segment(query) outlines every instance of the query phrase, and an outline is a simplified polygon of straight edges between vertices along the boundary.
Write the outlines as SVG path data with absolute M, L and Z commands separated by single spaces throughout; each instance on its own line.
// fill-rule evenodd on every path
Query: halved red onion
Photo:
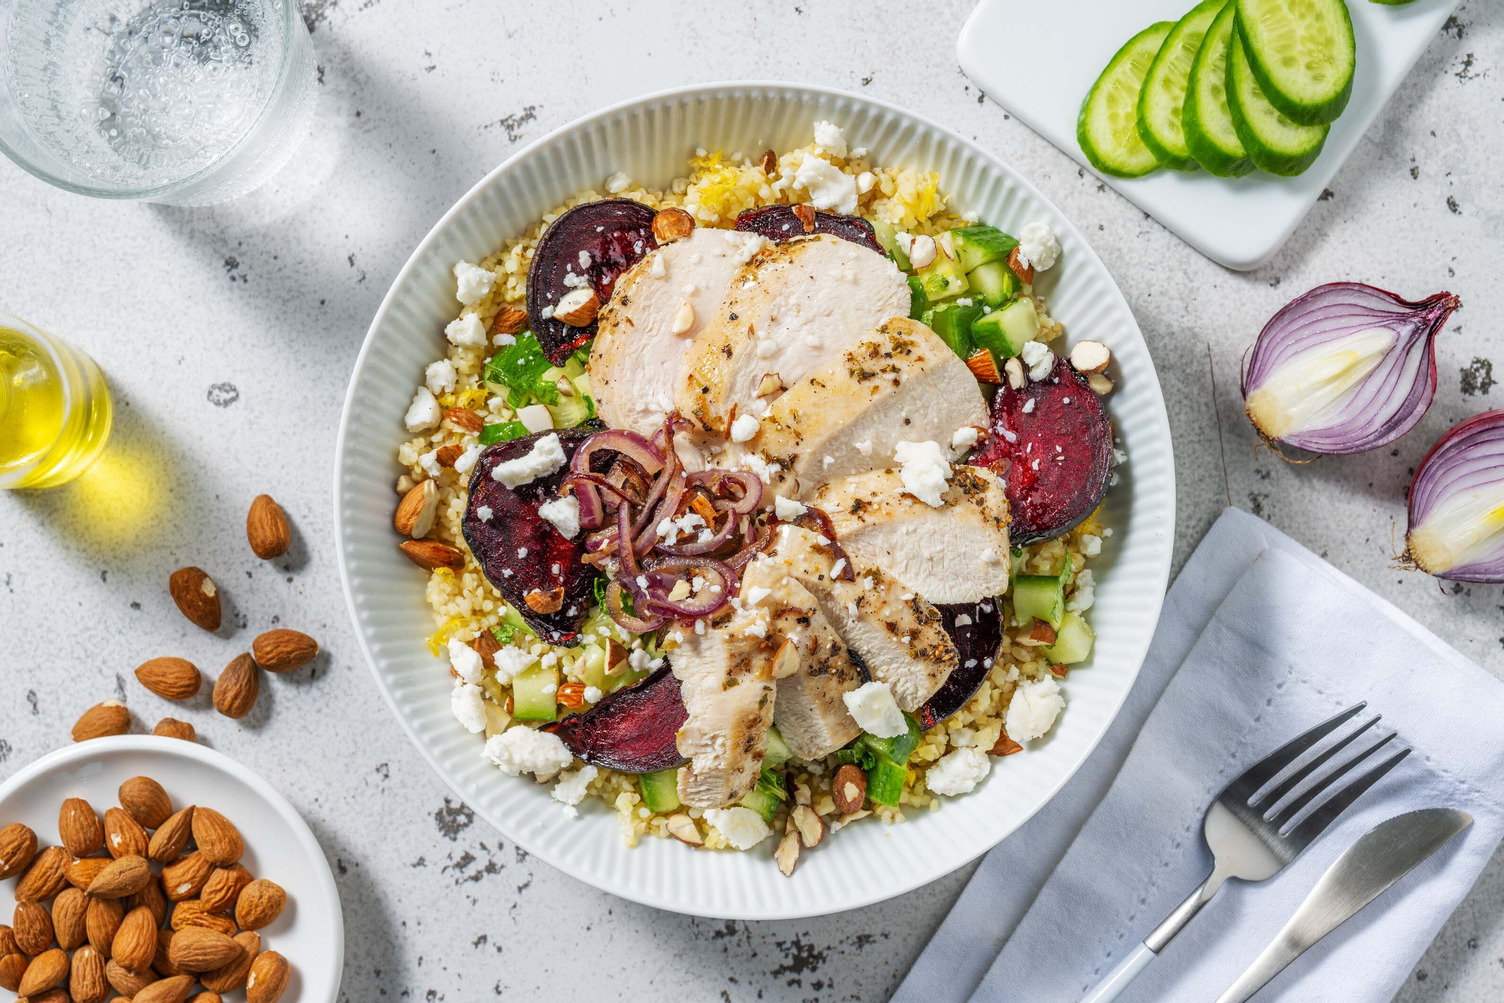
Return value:
M 1340 282 L 1320 286 L 1288 303 L 1267 323 L 1243 362 L 1242 389 L 1247 414 L 1263 438 L 1318 453 L 1343 454 L 1373 449 L 1389 443 L 1412 428 L 1429 407 L 1436 388 L 1434 340 L 1451 313 L 1461 305 L 1457 297 L 1445 291 L 1415 303 L 1364 283 Z
M 1504 583 L 1504 410 L 1492 410 L 1462 421 L 1442 436 L 1421 461 L 1412 484 L 1409 499 L 1409 528 L 1406 536 L 1407 554 L 1417 567 L 1434 576 L 1451 580 L 1488 583 Z

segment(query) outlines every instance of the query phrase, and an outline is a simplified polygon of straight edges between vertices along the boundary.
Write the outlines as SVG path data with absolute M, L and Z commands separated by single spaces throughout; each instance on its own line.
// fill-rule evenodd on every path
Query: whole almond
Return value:
M 162 869 L 162 883 L 166 898 L 172 903 L 195 897 L 203 889 L 215 866 L 202 852 L 193 852 L 185 855 Z
M 171 929 L 175 931 L 195 927 L 210 929 L 231 936 L 237 931 L 236 923 L 227 916 L 208 911 L 201 899 L 187 899 L 174 904 L 170 923 Z
M 244 888 L 252 882 L 253 876 L 243 865 L 236 863 L 228 867 L 215 869 L 202 890 L 199 898 L 206 910 L 213 913 L 223 912 L 234 908 Z
M 157 948 L 156 923 L 149 909 L 144 906 L 137 906 L 126 914 L 112 942 L 111 959 L 129 970 L 139 972 L 148 968 Z
M 133 997 L 158 980 L 156 974 L 148 969 L 140 972 L 134 972 L 122 966 L 114 960 L 107 960 L 105 972 L 106 979 L 117 992 Z
M 150 777 L 138 776 L 123 782 L 118 790 L 119 804 L 130 816 L 147 829 L 154 829 L 162 824 L 173 812 L 171 801 L 164 788 Z
M 34 957 L 48 949 L 53 944 L 54 934 L 51 918 L 46 908 L 36 902 L 23 900 L 16 903 L 13 914 L 12 931 L 18 947 L 27 955 Z
M 171 962 L 186 972 L 205 972 L 224 967 L 240 956 L 244 949 L 229 936 L 206 927 L 190 926 L 176 932 L 169 944 L 168 955 Z
M 19 987 L 21 979 L 29 965 L 30 960 L 24 953 L 14 952 L 0 955 L 0 987 L 14 993 Z
M 89 899 L 83 891 L 75 887 L 69 887 L 60 892 L 53 902 L 51 912 L 55 937 L 60 947 L 69 951 L 79 948 L 87 940 L 86 917 Z
M 72 861 L 68 851 L 62 847 L 47 847 L 37 854 L 15 888 L 15 899 L 23 901 L 43 901 L 53 898 L 66 884 L 66 867 Z
M 244 987 L 252 964 L 261 951 L 261 938 L 256 932 L 244 931 L 236 935 L 233 939 L 243 950 L 239 958 L 220 968 L 199 975 L 200 982 L 208 989 L 218 993 L 232 992 Z
M 152 962 L 152 969 L 162 978 L 185 974 L 171 961 L 168 953 L 171 941 L 175 931 L 170 929 L 159 929 L 157 933 L 157 951 Z
M 169 578 L 169 592 L 178 609 L 191 622 L 205 631 L 212 632 L 219 630 L 222 615 L 220 598 L 216 584 L 206 572 L 196 566 L 188 566 L 175 571 Z
M 256 636 L 252 646 L 252 654 L 256 664 L 269 671 L 279 673 L 293 670 L 309 663 L 316 657 L 319 651 L 318 643 L 306 634 L 288 629 L 275 629 Z
M 37 852 L 37 839 L 33 830 L 21 823 L 11 823 L 0 829 L 0 880 L 6 879 L 20 873 L 30 865 Z
M 153 735 L 184 740 L 192 742 L 196 740 L 196 729 L 191 723 L 169 717 L 163 719 L 157 723 L 153 730 Z
M 102 954 L 86 944 L 73 954 L 71 961 L 71 971 L 69 981 L 69 991 L 74 1003 L 103 1003 L 109 990 L 105 975 L 106 961 Z
M 94 880 L 111 862 L 111 857 L 86 857 L 74 860 L 65 868 L 65 876 L 68 883 L 81 890 L 87 890 Z
M 260 954 L 252 963 L 246 986 L 248 1003 L 275 1003 L 281 996 L 286 987 L 290 972 L 289 966 L 284 957 L 275 951 L 267 951 Z
M 122 702 L 110 700 L 105 701 L 90 708 L 83 713 L 72 728 L 71 735 L 74 742 L 81 742 L 101 737 L 127 734 L 131 726 L 130 712 Z
M 118 806 L 107 809 L 104 817 L 105 849 L 114 857 L 131 855 L 144 856 L 148 853 L 149 839 L 143 826 Z
M 114 859 L 97 875 L 87 888 L 88 894 L 97 898 L 119 898 L 139 892 L 153 877 L 146 858 L 133 855 Z
M 836 807 L 843 815 L 862 810 L 865 802 L 866 786 L 866 776 L 860 768 L 850 763 L 840 767 L 834 775 L 831 786 L 831 794 Z
M 152 912 L 155 922 L 160 926 L 165 922 L 171 907 L 164 893 L 161 880 L 154 878 L 137 893 L 121 903 L 129 909 L 138 906 L 145 906 Z
M 242 653 L 230 662 L 215 683 L 212 696 L 215 709 L 220 713 L 233 719 L 238 719 L 246 715 L 253 708 L 259 693 L 259 670 L 250 654 Z
M 485 420 L 477 413 L 467 407 L 450 407 L 445 414 L 444 419 L 460 430 L 472 434 L 478 434 L 484 429 Z
M 89 899 L 85 917 L 87 938 L 90 945 L 103 956 L 107 958 L 112 954 L 114 938 L 118 932 L 124 916 L 124 909 L 119 900 Z
M 185 974 L 166 978 L 153 982 L 134 996 L 132 1003 L 185 1003 L 192 991 L 196 981 L 193 975 Z
M 69 956 L 63 950 L 55 948 L 46 951 L 33 958 L 21 980 L 17 993 L 23 997 L 34 996 L 60 985 L 68 976 L 69 968 Z
M 241 892 L 236 905 L 236 921 L 242 929 L 251 930 L 259 929 L 274 921 L 284 909 L 287 894 L 279 885 L 267 879 L 258 879 L 249 883 Z
M 460 551 L 434 540 L 410 540 L 398 545 L 401 552 L 413 563 L 425 570 L 432 571 L 442 567 L 458 570 L 464 567 L 464 556 Z
M 18 998 L 17 1003 L 70 1003 L 70 998 L 66 990 L 60 987 L 56 987 L 33 995 Z
M 225 867 L 238 861 L 244 852 L 244 842 L 236 827 L 222 814 L 212 809 L 201 807 L 192 814 L 192 835 L 201 855 L 216 866 Z
M 526 326 L 528 318 L 526 310 L 513 306 L 502 306 L 493 319 L 493 331 L 498 334 L 517 334 Z
M 9 925 L 0 924 L 0 957 L 13 954 L 22 953 L 12 929 Z
M 176 812 L 160 825 L 152 835 L 149 842 L 148 855 L 150 860 L 164 864 L 169 863 L 180 856 L 192 833 L 191 826 L 194 810 L 194 806 L 188 806 Z
M 256 556 L 264 560 L 269 560 L 282 555 L 289 549 L 291 538 L 289 526 L 282 508 L 269 496 L 262 494 L 254 498 L 248 513 L 246 529 L 249 544 Z
M 59 815 L 59 828 L 60 842 L 76 857 L 85 857 L 102 849 L 104 841 L 103 827 L 91 804 L 82 798 L 70 797 L 63 802 Z
M 138 681 L 150 691 L 164 699 L 175 701 L 187 700 L 196 695 L 201 687 L 203 680 L 198 669 L 185 659 L 169 656 L 154 658 L 141 665 L 134 671 Z
M 223 1003 L 222 998 L 218 993 L 211 991 L 205 991 L 193 995 L 188 999 L 187 1003 Z
M 394 527 L 399 532 L 414 539 L 425 537 L 432 530 L 435 520 L 438 497 L 437 486 L 433 480 L 425 480 L 408 491 L 399 502 L 394 517 Z

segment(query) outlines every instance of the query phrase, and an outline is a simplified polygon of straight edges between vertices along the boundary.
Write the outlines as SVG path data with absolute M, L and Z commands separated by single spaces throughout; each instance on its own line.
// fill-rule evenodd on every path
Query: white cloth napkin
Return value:
M 1259 1001 L 1380 1001 L 1392 998 L 1436 933 L 1467 893 L 1504 835 L 1504 686 L 1406 616 L 1259 519 L 1228 508 L 1199 546 L 1170 591 L 1146 663 L 1120 715 L 1088 762 L 1054 800 L 987 857 L 893 998 L 898 1003 L 1076 1001 L 1173 909 L 1209 872 L 1212 860 L 1200 836 L 1201 817 L 1213 797 L 1231 778 L 1293 736 L 1361 699 L 1384 718 L 1373 734 L 1394 730 L 1414 751 L 1281 874 L 1260 885 L 1231 881 L 1121 997 L 1124 1001 L 1208 1001 L 1220 996 L 1280 929 L 1329 864 L 1362 833 L 1389 816 L 1429 805 L 1460 808 L 1474 815 L 1474 825 L 1289 967 L 1260 994 Z

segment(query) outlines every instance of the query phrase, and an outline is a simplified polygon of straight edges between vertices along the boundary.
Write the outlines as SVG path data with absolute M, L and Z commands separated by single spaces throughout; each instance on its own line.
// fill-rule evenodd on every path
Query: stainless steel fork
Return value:
M 1083 1003 L 1105 1003 L 1116 998 L 1214 896 L 1229 877 L 1257 883 L 1272 877 L 1316 839 L 1353 802 L 1411 752 L 1408 748 L 1399 750 L 1343 786 L 1340 781 L 1396 737 L 1392 731 L 1296 793 L 1298 788 L 1381 719 L 1377 715 L 1328 747 L 1271 788 L 1272 781 L 1366 707 L 1361 702 L 1295 738 L 1246 770 L 1219 794 L 1204 816 L 1203 835 L 1215 859 L 1210 876 L 1083 999 Z M 1300 813 L 1329 791 L 1330 796 L 1297 824 L 1290 825 Z

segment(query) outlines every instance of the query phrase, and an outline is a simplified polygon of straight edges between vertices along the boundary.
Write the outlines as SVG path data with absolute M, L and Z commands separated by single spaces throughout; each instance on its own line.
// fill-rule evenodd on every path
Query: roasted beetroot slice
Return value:
M 577 644 L 580 625 L 588 614 L 594 583 L 601 573 L 579 560 L 585 551 L 583 536 L 572 542 L 538 514 L 539 505 L 557 497 L 559 485 L 568 471 L 567 464 L 552 474 L 511 490 L 490 475 L 497 464 L 524 456 L 542 436 L 557 434 L 567 459 L 594 430 L 581 428 L 556 432 L 541 432 L 489 446 L 477 459 L 470 482 L 468 503 L 461 531 L 489 581 L 543 639 L 555 644 Z M 537 613 L 528 605 L 525 596 L 536 591 L 549 596 L 562 589 L 562 600 L 556 613 Z M 491 519 L 482 521 L 476 512 L 483 507 L 491 509 Z
M 916 716 L 922 729 L 927 730 L 959 711 L 975 693 L 987 676 L 1002 644 L 1003 630 L 1000 600 L 985 599 L 979 602 L 936 605 L 944 626 L 958 650 L 958 664 L 942 686 L 919 711 Z M 956 625 L 961 614 L 971 619 L 969 624 Z
M 685 762 L 676 745 L 676 734 L 688 716 L 681 697 L 680 683 L 667 665 L 639 682 L 609 695 L 585 713 L 567 717 L 542 729 L 557 735 L 577 758 L 595 766 L 636 774 L 655 772 L 677 766 Z
M 550 224 L 539 241 L 528 274 L 527 303 L 531 328 L 543 351 L 553 364 L 562 366 L 572 352 L 596 336 L 596 322 L 581 327 L 572 327 L 542 314 L 543 309 L 554 305 L 575 287 L 566 283 L 567 276 L 583 276 L 603 305 L 610 299 L 616 279 L 657 245 L 651 228 L 655 210 L 629 199 L 609 199 L 581 204 L 568 210 Z M 581 253 L 587 254 L 589 265 L 581 268 Z
M 860 217 L 815 210 L 813 231 L 806 231 L 803 223 L 795 213 L 793 206 L 774 205 L 747 210 L 739 214 L 734 225 L 734 230 L 758 233 L 769 240 L 777 242 L 803 235 L 807 232 L 825 233 L 864 246 L 880 254 L 885 254 L 870 223 Z
M 971 456 L 970 464 L 990 467 L 1003 479 L 1012 515 L 1010 534 L 1013 543 L 1022 545 L 1056 537 L 1077 526 L 1095 510 L 1105 493 L 1111 473 L 1113 430 L 1099 397 L 1063 357 L 1057 357 L 1049 375 L 1042 380 L 1028 380 L 1021 390 L 1002 385 L 993 400 L 989 422 L 990 439 Z

